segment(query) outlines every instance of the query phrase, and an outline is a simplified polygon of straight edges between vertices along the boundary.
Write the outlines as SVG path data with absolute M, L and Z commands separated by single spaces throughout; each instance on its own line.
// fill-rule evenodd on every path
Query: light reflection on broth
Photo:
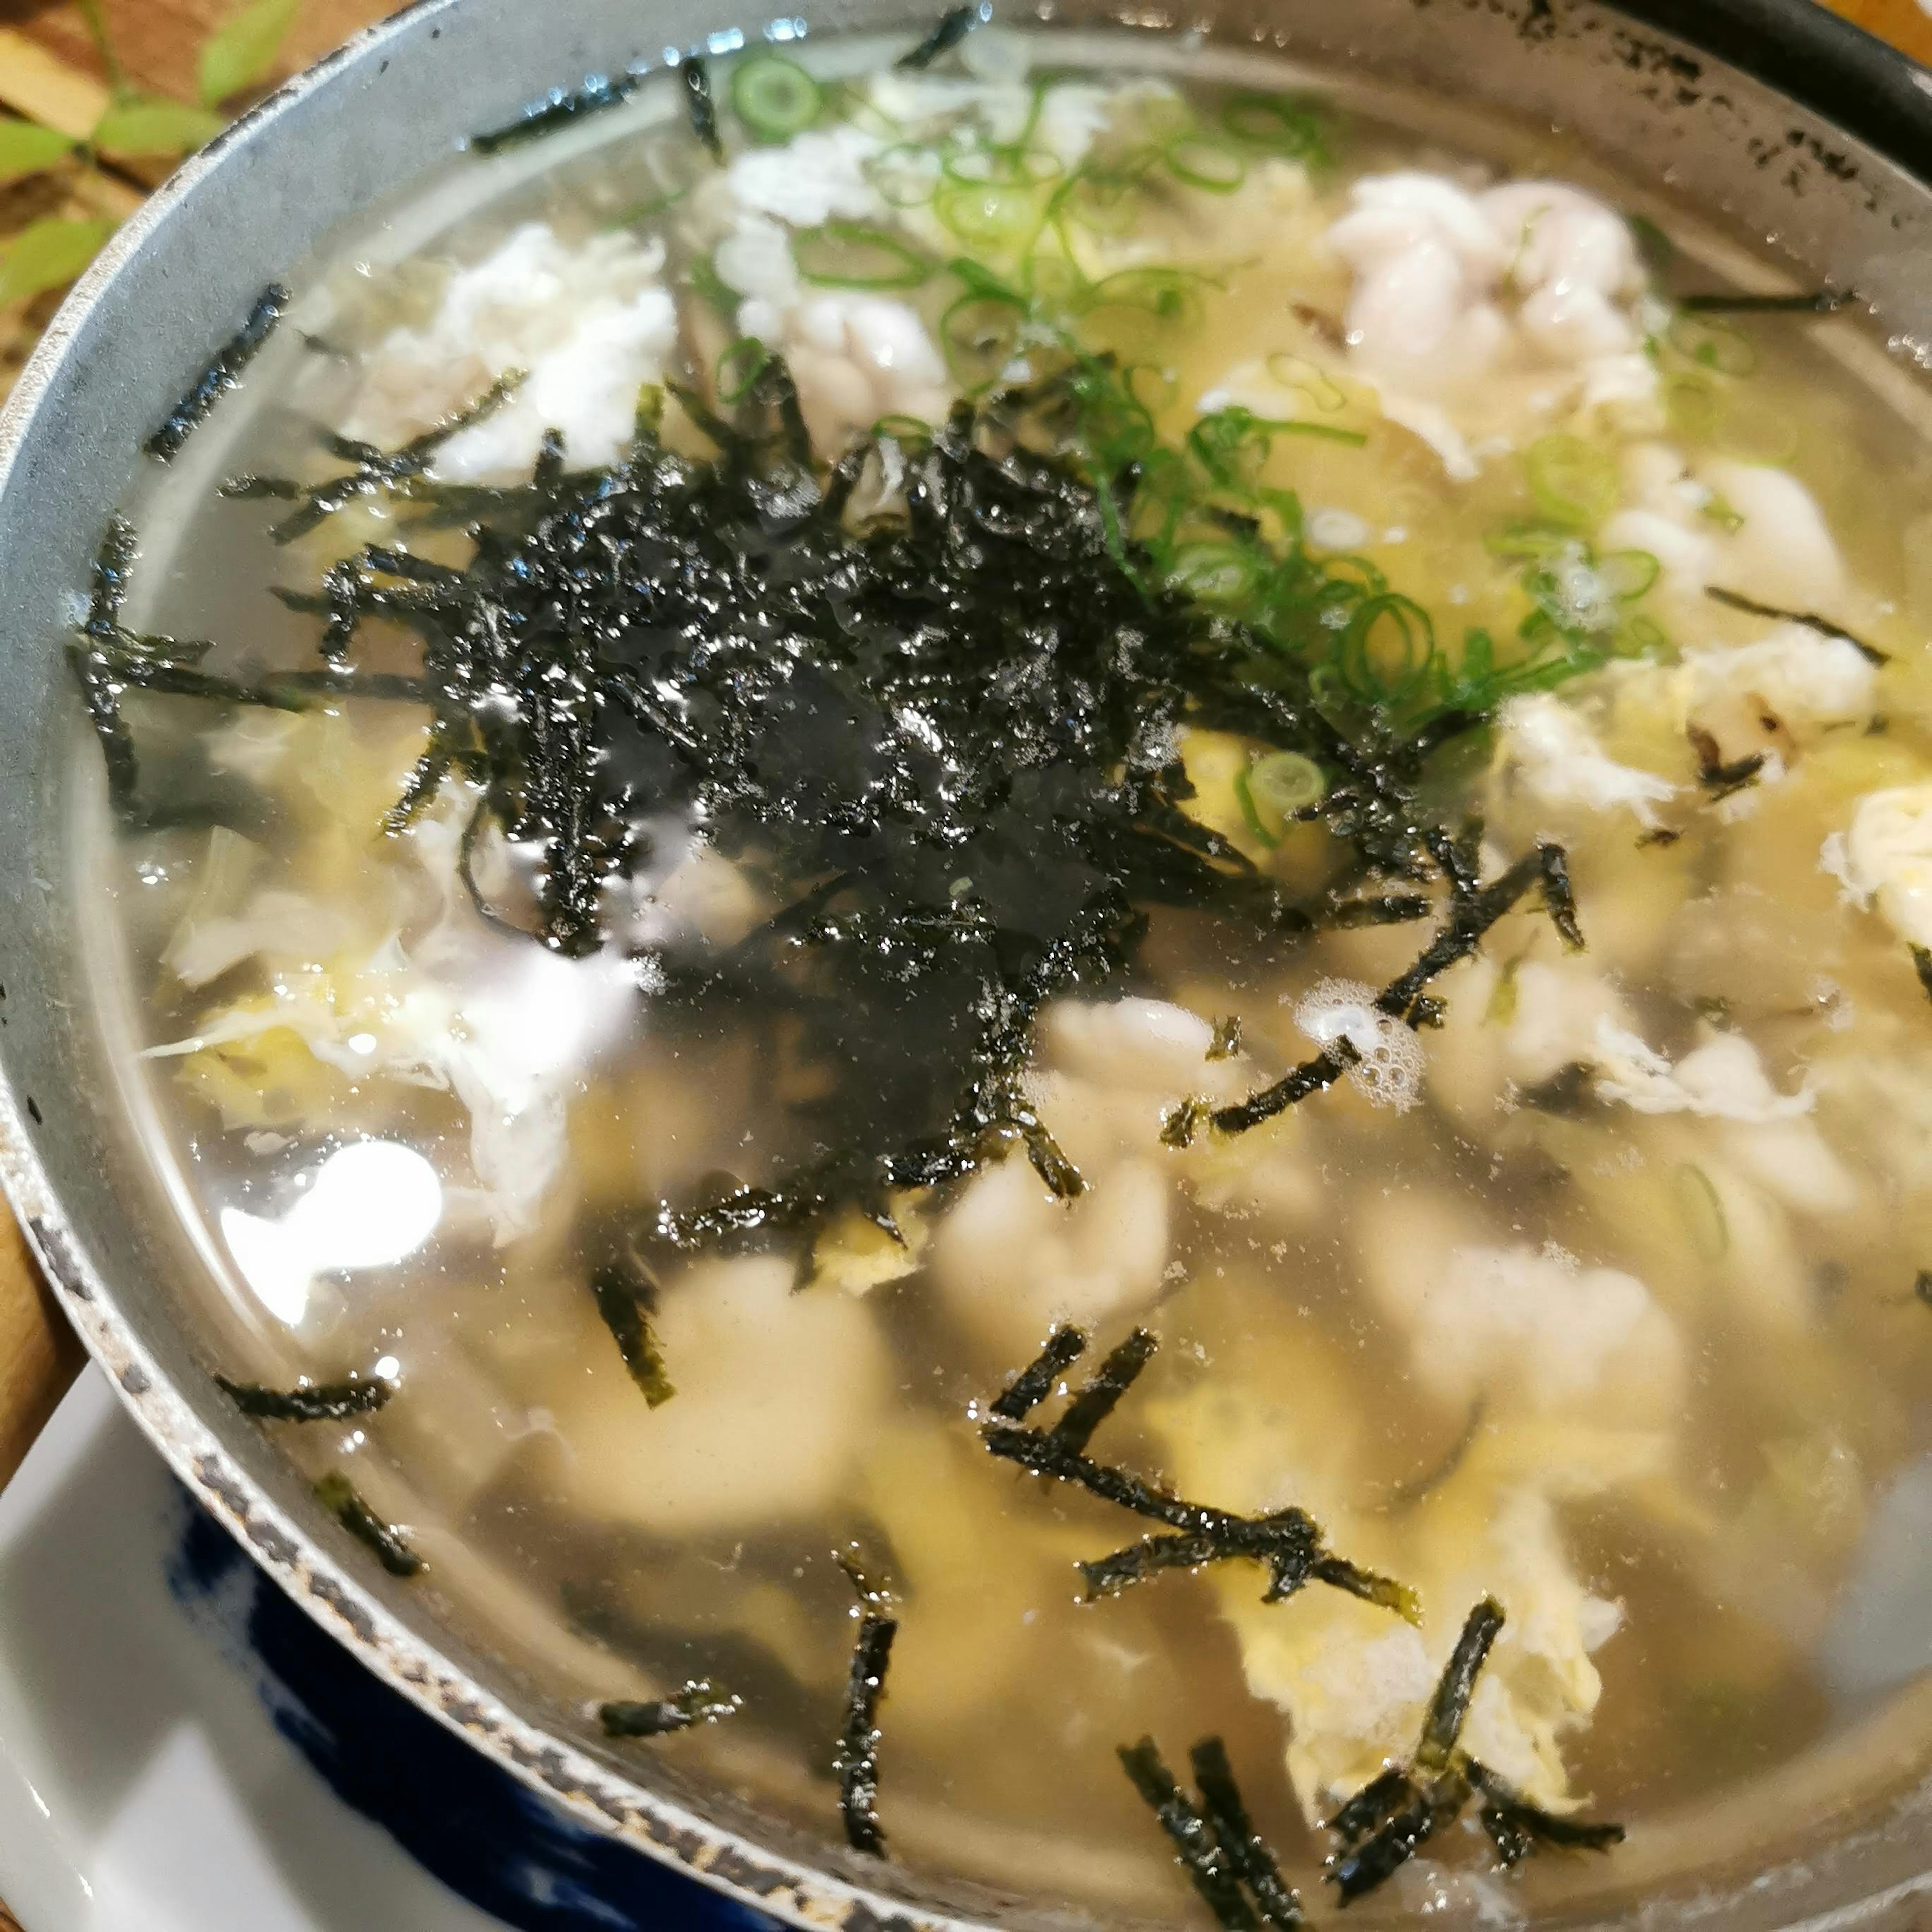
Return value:
M 1506 1621 L 1459 1745 L 1535 1806 L 1616 1819 L 1610 1864 L 1532 1857 L 1513 1877 L 1480 1833 L 1444 1832 L 1396 1876 L 1400 1900 L 1527 1904 L 1682 1864 L 1698 1821 L 1841 1736 L 1922 1648 L 1871 1530 L 1921 1449 L 1932 1312 L 1916 1290 L 1925 1228 L 1932 1052 L 1912 947 L 1932 945 L 1918 440 L 1852 374 L 1849 319 L 1698 313 L 1683 295 L 1724 286 L 1553 142 L 1521 142 L 1507 168 L 1300 95 L 1030 63 L 1027 37 L 986 32 L 927 75 L 716 63 L 728 166 L 679 124 L 568 131 L 493 163 L 507 185 L 480 212 L 325 263 L 297 290 L 290 326 L 138 506 L 150 567 L 125 620 L 216 641 L 203 668 L 253 683 L 290 667 L 337 610 L 361 621 L 348 655 L 368 680 L 453 679 L 452 584 L 474 585 L 528 535 L 517 493 L 632 458 L 640 391 L 674 392 L 649 436 L 670 472 L 722 473 L 704 418 L 742 408 L 767 436 L 726 529 L 767 574 L 763 603 L 694 537 L 675 623 L 668 538 L 574 552 L 550 688 L 604 694 L 548 712 L 510 781 L 489 734 L 548 704 L 477 672 L 475 755 L 392 696 L 316 696 L 292 708 L 131 693 L 140 808 L 113 848 L 136 1034 L 170 1148 L 224 1244 L 236 1308 L 210 1312 L 219 1366 L 283 1385 L 392 1376 L 379 1412 L 281 1432 L 310 1473 L 341 1471 L 428 1562 L 425 1588 L 568 1702 L 652 1700 L 704 1678 L 742 1707 L 729 1721 L 622 1749 L 668 1754 L 760 1806 L 837 1832 L 830 1772 L 854 1632 L 836 1550 L 889 1576 L 899 1622 L 881 1720 L 880 1818 L 893 1854 L 1118 1910 L 1188 1897 L 1114 1754 L 1150 1734 L 1178 1770 L 1196 1738 L 1225 1738 L 1264 1834 L 1312 1900 L 1332 1840 L 1318 1828 L 1388 1762 L 1403 1761 L 1472 1605 L 1493 1597 Z M 1054 1381 L 1074 1388 L 1138 1324 L 1160 1345 L 1086 1451 L 1254 1520 L 1291 1506 L 1354 1583 L 1318 1572 L 1279 1602 L 1257 1564 L 1219 1559 L 1077 1601 L 1090 1564 L 1160 1526 L 988 1454 L 988 1405 L 1060 1322 L 1094 1345 Z M 1052 544 L 1012 520 L 1024 492 L 974 514 L 972 571 L 920 534 L 966 516 L 932 481 L 934 430 L 963 395 L 980 415 L 952 433 L 1059 464 Z M 1041 634 L 980 673 L 898 656 L 871 598 L 966 580 L 993 610 L 1025 594 Z M 328 513 L 302 494 L 502 387 L 499 404 Z M 968 1022 L 1054 956 L 1011 1064 L 970 1058 Z M 826 464 L 872 438 L 840 525 L 809 524 Z M 708 682 L 704 599 L 787 669 L 748 655 Z M 744 736 L 734 790 L 664 721 Z M 1307 1095 L 1244 1127 L 1241 1108 L 1299 1066 Z M 817 482 L 784 465 L 794 381 Z M 1888 1677 L 1846 1632 L 1905 1630 Z M 1078 613 L 1125 634 L 1078 660 Z M 226 501 L 223 476 L 293 479 Z M 1412 1627 L 1363 1576 L 1419 1599 Z

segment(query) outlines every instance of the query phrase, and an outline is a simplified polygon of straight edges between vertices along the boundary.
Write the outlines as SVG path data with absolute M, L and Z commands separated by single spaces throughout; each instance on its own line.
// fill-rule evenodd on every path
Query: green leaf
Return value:
M 200 86 L 202 102 L 210 107 L 262 82 L 274 67 L 283 41 L 299 9 L 300 0 L 252 0 L 203 45 L 200 61 Z
M 0 183 L 8 182 L 50 167 L 73 150 L 75 142 L 53 130 L 24 121 L 0 121 Z
M 177 157 L 200 148 L 219 133 L 226 124 L 221 117 L 202 109 L 158 98 L 137 98 L 110 106 L 90 136 L 92 145 L 104 153 L 125 157 Z
M 64 285 L 74 280 L 87 266 L 113 231 L 112 222 L 46 218 L 34 222 L 21 232 L 0 257 L 0 308 Z

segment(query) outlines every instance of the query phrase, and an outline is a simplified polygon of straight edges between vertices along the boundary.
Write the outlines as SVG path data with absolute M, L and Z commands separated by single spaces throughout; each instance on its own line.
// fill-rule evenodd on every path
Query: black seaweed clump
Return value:
M 849 1670 L 843 1721 L 832 1767 L 839 1788 L 839 1808 L 848 1841 L 855 1850 L 874 1856 L 884 1856 L 885 1835 L 878 1819 L 879 1727 L 877 1719 L 898 1622 L 888 1613 L 890 1593 L 870 1576 L 851 1553 L 840 1551 L 834 1557 L 853 1582 L 860 1604 L 856 1635 Z
M 289 290 L 278 284 L 270 284 L 262 291 L 241 328 L 214 356 L 145 446 L 148 454 L 163 463 L 172 461 L 222 396 L 234 388 L 243 372 L 280 321 L 289 301 Z
M 346 1474 L 334 1471 L 315 1484 L 315 1492 L 326 1509 L 347 1532 L 371 1549 L 390 1574 L 405 1580 L 413 1577 L 425 1569 L 425 1564 L 398 1529 L 384 1522 L 358 1491 Z
M 1119 1748 L 1118 1755 L 1131 1782 L 1175 1846 L 1178 1860 L 1223 1932 L 1294 1932 L 1304 1923 L 1299 1896 L 1284 1880 L 1276 1856 L 1255 1830 L 1221 1738 L 1210 1736 L 1195 1744 L 1190 1756 L 1200 1800 L 1198 1804 L 1183 1792 L 1150 1737 Z
M 1416 1750 L 1408 1766 L 1391 1766 L 1370 1782 L 1328 1820 L 1328 1828 L 1342 1839 L 1343 1849 L 1329 1860 L 1327 1874 L 1344 1906 L 1378 1886 L 1460 1814 L 1474 1795 L 1480 1799 L 1480 1820 L 1503 1864 L 1513 1867 L 1539 1846 L 1605 1851 L 1624 1839 L 1621 1826 L 1560 1817 L 1530 1803 L 1504 1780 L 1460 1749 L 1459 1741 L 1478 1676 L 1505 1619 L 1501 1606 L 1487 1598 L 1471 1610 L 1434 1693 Z
M 566 956 L 587 954 L 612 937 L 614 892 L 652 855 L 652 826 L 700 821 L 707 843 L 779 910 L 728 950 L 674 945 L 652 964 L 660 1030 L 758 1040 L 782 1090 L 772 1178 L 664 1204 L 630 1235 L 646 1258 L 784 1243 L 848 1208 L 896 1234 L 892 1196 L 943 1185 L 1016 1150 L 1066 1198 L 1083 1185 L 1024 1090 L 1036 1015 L 1052 999 L 1119 986 L 1155 915 L 1216 926 L 1258 962 L 1330 925 L 1420 916 L 1446 902 L 1448 922 L 1418 964 L 1384 994 L 1384 1011 L 1423 1025 L 1438 1010 L 1421 991 L 1534 884 L 1564 920 L 1562 870 L 1534 854 L 1490 886 L 1450 870 L 1420 794 L 1432 756 L 1483 713 L 1437 707 L 1415 729 L 1312 687 L 1306 662 L 1330 646 L 1331 605 L 1361 589 L 1315 576 L 1267 636 L 1178 591 L 1154 588 L 1122 531 L 1133 479 L 1096 482 L 1081 441 L 1094 369 L 1077 362 L 956 411 L 937 428 L 863 438 L 828 466 L 814 454 L 788 371 L 772 357 L 725 416 L 694 393 L 676 393 L 715 454 L 679 455 L 658 435 L 662 396 L 645 392 L 630 459 L 612 470 L 572 472 L 554 437 L 529 482 L 498 488 L 442 482 L 429 474 L 442 443 L 512 392 L 512 374 L 457 416 L 393 451 L 325 434 L 342 470 L 315 483 L 243 476 L 229 494 L 286 505 L 272 534 L 287 543 L 364 497 L 391 502 L 404 529 L 460 526 L 474 540 L 466 566 L 430 562 L 398 544 L 364 547 L 283 601 L 321 621 L 318 665 L 251 684 L 202 671 L 202 646 L 130 634 L 121 620 L 132 533 L 111 528 L 75 660 L 120 808 L 132 808 L 136 766 L 120 701 L 131 686 L 246 704 L 385 698 L 428 707 L 427 748 L 387 821 L 399 831 L 453 778 L 476 788 L 465 854 L 488 832 L 532 858 L 525 905 L 479 908 Z M 1328 788 L 1312 813 L 1354 852 L 1342 886 L 1300 904 L 1196 817 L 1176 734 L 1190 724 L 1231 731 L 1317 764 Z M 1343 1048 L 1212 1120 L 1224 1132 L 1263 1120 L 1346 1070 Z M 410 675 L 358 672 L 352 655 L 368 622 L 414 634 L 421 667 Z M 855 493 L 902 476 L 890 514 L 852 515 Z M 1388 878 L 1428 889 L 1378 896 L 1359 889 Z
M 598 1717 L 605 1736 L 614 1738 L 642 1738 L 672 1734 L 702 1724 L 715 1723 L 736 1714 L 742 1700 L 707 1679 L 691 1681 L 674 1695 L 663 1700 L 604 1702 L 598 1708 Z
M 1049 1430 L 1019 1426 L 1086 1344 L 1078 1330 L 1063 1328 L 1050 1340 L 1044 1353 L 989 1407 L 994 1418 L 981 1425 L 982 1441 L 992 1454 L 1041 1476 L 1071 1483 L 1102 1499 L 1162 1526 L 1166 1530 L 1097 1560 L 1079 1563 L 1089 1602 L 1114 1595 L 1165 1572 L 1235 1559 L 1258 1562 L 1269 1574 L 1264 1601 L 1279 1602 L 1313 1581 L 1338 1588 L 1415 1622 L 1419 1613 L 1414 1595 L 1406 1586 L 1330 1553 L 1312 1518 L 1294 1507 L 1251 1518 L 1186 1500 L 1126 1471 L 1091 1460 L 1084 1453 L 1092 1436 L 1150 1360 L 1158 1344 L 1152 1335 L 1138 1329 L 1112 1352 Z
M 342 1420 L 376 1412 L 385 1406 L 396 1393 L 396 1384 L 384 1378 L 352 1378 L 332 1384 L 304 1384 L 287 1390 L 274 1390 L 256 1383 L 237 1382 L 218 1375 L 215 1380 L 244 1414 L 254 1419 L 305 1423 Z

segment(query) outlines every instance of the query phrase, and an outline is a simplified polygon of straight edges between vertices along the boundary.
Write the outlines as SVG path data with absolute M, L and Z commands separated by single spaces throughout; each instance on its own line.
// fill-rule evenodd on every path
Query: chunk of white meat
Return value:
M 1915 946 L 1932 947 L 1932 784 L 1890 788 L 1861 800 L 1848 830 L 1828 839 L 1821 861 L 1861 903 L 1872 904 L 1902 939 Z
M 1385 413 L 1436 448 L 1451 476 L 1466 480 L 1479 468 L 1459 414 L 1484 380 L 1506 372 L 1555 371 L 1567 380 L 1556 392 L 1531 394 L 1532 406 L 1546 412 L 1563 394 L 1586 407 L 1652 403 L 1656 373 L 1638 351 L 1640 333 L 1629 310 L 1646 282 L 1629 229 L 1612 209 L 1563 183 L 1526 181 L 1474 193 L 1444 176 L 1408 171 L 1366 178 L 1354 185 L 1350 210 L 1328 230 L 1328 244 L 1354 274 L 1346 320 L 1352 360 L 1376 385 Z
M 784 1258 L 760 1257 L 702 1262 L 664 1288 L 653 1322 L 674 1396 L 654 1409 L 647 1406 L 613 1347 L 591 1348 L 551 1399 L 560 1430 L 574 1450 L 565 1476 L 576 1504 L 593 1520 L 633 1525 L 654 1535 L 758 1530 L 818 1516 L 850 1496 L 892 1382 L 890 1356 L 867 1304 L 848 1294 L 794 1293 L 793 1268 Z
M 1553 1250 L 1495 1246 L 1454 1203 L 1425 1194 L 1406 1192 L 1378 1203 L 1360 1237 L 1363 1275 L 1372 1301 L 1408 1344 L 1411 1374 L 1446 1406 L 1464 1410 L 1480 1398 L 1491 1410 L 1600 1417 L 1630 1426 L 1655 1425 L 1678 1415 L 1684 1389 L 1684 1349 L 1675 1324 L 1637 1278 L 1611 1268 L 1588 1268 Z
M 1214 1041 L 1214 1027 L 1204 1018 L 1174 1003 L 1141 997 L 1107 1002 L 1058 1001 L 1042 1018 L 1040 1034 L 1042 1051 L 1049 1064 L 1079 1078 L 1171 1095 L 1200 1091 L 1215 1069 L 1207 1059 Z
M 1708 1030 L 1703 1042 L 1675 1065 L 1638 1036 L 1606 1018 L 1598 1021 L 1592 1056 L 1599 1071 L 1595 1088 L 1600 1097 L 1649 1114 L 1678 1112 L 1756 1124 L 1792 1121 L 1813 1111 L 1816 1096 L 1807 1088 L 1785 1096 L 1774 1088 L 1756 1048 L 1741 1034 Z
M 835 448 L 887 416 L 906 416 L 930 424 L 943 420 L 950 404 L 952 392 L 944 362 L 920 316 L 909 305 L 884 296 L 847 290 L 815 295 L 786 314 L 782 342 L 816 447 Z
M 674 302 L 661 283 L 664 247 L 622 234 L 602 234 L 572 248 L 545 222 L 521 224 L 488 256 L 452 274 L 434 314 L 422 327 L 394 330 L 371 353 L 346 432 L 355 438 L 392 445 L 422 433 L 478 398 L 499 379 L 522 371 L 517 392 L 483 418 L 451 438 L 439 449 L 432 473 L 452 481 L 505 481 L 529 473 L 548 430 L 562 433 L 566 463 L 575 469 L 614 464 L 632 440 L 640 390 L 659 380 L 677 334 Z
M 1025 1097 L 1082 1175 L 1086 1190 L 1070 1202 L 1054 1198 L 1019 1150 L 975 1178 L 940 1225 L 932 1250 L 938 1286 L 957 1321 L 994 1359 L 1016 1358 L 1034 1348 L 1055 1321 L 1097 1322 L 1150 1303 L 1161 1290 L 1168 1259 L 1172 1178 L 1190 1171 L 1190 1159 L 1160 1143 L 1164 1112 L 1185 1096 L 1232 1100 L 1254 1084 L 1253 1069 L 1239 1058 L 1208 1060 L 1214 1032 L 1208 1022 L 1174 1003 L 1130 997 L 1112 1002 L 1057 1001 L 1040 1022 L 1040 1063 L 1024 1081 Z
M 879 218 L 887 212 L 866 166 L 886 145 L 879 136 L 850 123 L 824 130 L 806 130 L 782 145 L 750 147 L 733 158 L 726 172 L 727 186 L 740 208 L 802 228 L 817 227 L 832 220 L 862 221 Z
M 1568 1068 L 1593 1060 L 1599 1021 L 1628 1024 L 1628 1007 L 1614 986 L 1586 958 L 1566 956 L 1550 961 L 1526 958 L 1504 966 L 1486 956 L 1473 962 L 1429 1048 L 1428 1083 L 1432 1096 L 1454 1114 L 1466 1130 L 1479 1133 L 1496 1124 L 1514 1094 L 1544 1085 Z
M 1648 771 L 1618 764 L 1604 752 L 1585 717 L 1562 699 L 1552 693 L 1532 693 L 1510 700 L 1498 712 L 1496 776 L 1502 787 L 1525 792 L 1538 806 L 1598 812 L 1626 809 L 1646 826 L 1656 824 L 1655 807 L 1676 796 L 1678 788 L 1670 782 Z
M 761 216 L 744 215 L 713 254 L 719 278 L 743 297 L 736 316 L 740 333 L 764 342 L 786 357 L 814 444 L 833 448 L 886 416 L 900 413 L 932 423 L 944 417 L 952 395 L 945 363 L 918 314 L 904 302 L 861 291 L 806 292 L 800 281 L 788 234 L 778 224 Z
M 1066 1321 L 1089 1326 L 1153 1301 L 1162 1285 L 1169 1244 L 1169 1183 L 1160 1166 L 1149 1158 L 1123 1159 L 1100 1172 L 1084 1172 L 1086 1190 L 1074 1200 L 1062 1202 L 1050 1192 L 1022 1153 L 975 1176 L 940 1224 L 932 1249 L 937 1286 L 950 1314 L 990 1360 L 1024 1360 L 1055 1324 Z
M 1580 364 L 1633 351 L 1637 346 L 1636 332 L 1624 305 L 1643 290 L 1646 278 L 1627 223 L 1607 206 L 1573 187 L 1548 181 L 1504 184 L 1479 197 L 1483 214 L 1494 232 L 1514 238 L 1508 272 L 1509 281 L 1524 293 L 1517 323 L 1525 334 L 1553 364 Z
M 1657 557 L 1672 587 L 1685 595 L 1700 596 L 1708 585 L 1732 590 L 1764 604 L 1829 616 L 1842 610 L 1850 586 L 1844 560 L 1820 506 L 1804 484 L 1784 470 L 1727 460 L 1709 460 L 1693 469 L 1667 444 L 1636 445 L 1624 460 L 1628 503 L 1606 520 L 1599 538 L 1604 549 L 1643 550 Z M 1736 526 L 1728 529 L 1707 513 L 1718 506 Z
M 1507 244 L 1484 216 L 1477 198 L 1448 178 L 1413 170 L 1364 178 L 1353 189 L 1351 209 L 1328 230 L 1328 244 L 1355 274 L 1346 319 L 1350 346 L 1364 368 L 1408 389 L 1430 394 L 1486 372 L 1503 353 L 1510 333 L 1508 320 L 1488 298 L 1508 264 Z

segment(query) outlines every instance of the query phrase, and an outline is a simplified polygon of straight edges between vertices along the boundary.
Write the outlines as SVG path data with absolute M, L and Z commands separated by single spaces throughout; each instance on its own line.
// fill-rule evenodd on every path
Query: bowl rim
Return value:
M 401 1622 L 232 1456 L 160 1369 L 76 1238 L 25 1119 L 8 1056 L 0 1050 L 0 1186 L 65 1314 L 134 1420 L 179 1479 L 283 1591 L 385 1683 L 546 1798 L 734 1901 L 800 1927 L 849 1932 L 985 1932 L 994 1919 L 958 1917 L 776 1851 L 604 1765 L 488 1693 L 436 1644 Z M 1825 118 L 1922 182 L 1932 183 L 1932 71 L 1815 0 L 1702 0 L 1694 13 L 1680 0 L 1587 0 L 1726 64 Z M 54 390 L 68 351 L 104 291 L 173 210 L 261 128 L 438 15 L 459 14 L 472 0 L 411 0 L 276 88 L 178 167 L 122 225 L 62 302 L 0 409 L 0 497 L 5 494 L 30 422 Z M 1790 1932 L 1849 1927 L 1932 1887 L 1932 1873 L 1793 1922 Z M 1522 6 L 1525 32 L 1574 0 L 1502 0 L 1510 12 Z M 1148 23 L 1121 0 L 1104 0 L 1108 20 L 1129 28 Z M 670 65 L 665 51 L 641 48 L 634 76 Z

